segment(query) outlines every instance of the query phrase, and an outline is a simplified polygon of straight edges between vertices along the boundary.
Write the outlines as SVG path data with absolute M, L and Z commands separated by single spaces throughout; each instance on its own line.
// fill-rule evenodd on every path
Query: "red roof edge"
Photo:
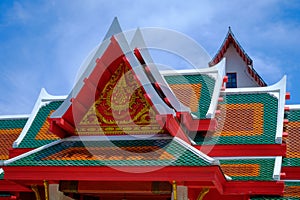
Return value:
M 230 27 L 229 26 L 228 32 L 221 46 L 214 57 L 213 58 L 209 63 L 210 68 L 211 67 L 215 65 L 221 61 L 229 46 L 229 44 L 233 44 L 237 52 L 246 64 L 248 67 L 248 69 L 247 70 L 251 77 L 256 81 L 259 86 L 264 87 L 262 86 L 267 86 L 266 82 L 263 80 L 255 70 L 253 67 L 253 62 L 252 60 L 245 51 L 239 43 L 232 32 Z
M 220 62 L 229 46 L 229 45 L 231 42 L 234 46 L 236 50 L 243 59 L 247 65 L 252 65 L 253 63 L 252 59 L 250 58 L 242 47 L 237 40 L 232 32 L 230 26 L 229 29 L 225 38 L 221 46 L 216 54 L 213 59 L 209 62 L 209 66 L 212 66 Z

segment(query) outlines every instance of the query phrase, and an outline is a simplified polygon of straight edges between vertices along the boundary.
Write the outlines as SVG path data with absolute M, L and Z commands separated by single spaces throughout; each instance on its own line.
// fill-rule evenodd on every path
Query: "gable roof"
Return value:
M 239 55 L 243 60 L 247 66 L 247 71 L 252 78 L 256 81 L 259 86 L 267 86 L 266 82 L 263 80 L 253 67 L 253 62 L 252 60 L 245 51 L 239 43 L 235 37 L 230 27 L 229 28 L 227 34 L 221 46 L 211 61 L 209 62 L 209 66 L 211 66 L 215 65 L 221 61 L 230 45 L 231 44 L 233 45 Z
M 84 119 L 88 125 L 94 124 L 94 133 L 100 130 L 99 134 L 104 134 L 108 135 L 117 134 L 136 134 L 146 134 L 136 125 L 140 125 L 141 121 L 134 121 L 136 131 L 132 131 L 132 123 L 123 117 L 121 121 L 116 120 L 125 109 L 117 106 L 113 99 L 118 98 L 129 102 L 123 102 L 123 105 L 129 105 L 129 112 L 131 116 L 140 116 L 142 113 L 135 113 L 141 110 L 150 110 L 150 115 L 154 111 L 153 116 L 143 117 L 144 123 L 151 126 L 157 123 L 155 117 L 156 115 L 160 116 L 160 121 L 158 129 L 162 129 L 166 127 L 171 135 L 179 137 L 188 143 L 189 140 L 175 118 L 177 113 L 191 113 L 190 108 L 182 104 L 174 94 L 169 85 L 161 75 L 155 65 L 151 63 L 151 59 L 146 49 L 131 48 L 122 32 L 104 41 L 105 45 L 101 44 L 95 52 L 102 52 L 93 54 L 92 58 L 86 66 L 86 69 L 68 97 L 56 111 L 50 116 L 51 124 L 50 128 L 52 132 L 63 138 L 72 135 L 79 135 L 82 133 L 77 127 L 82 125 Z M 212 90 L 214 97 L 208 100 L 210 108 L 209 118 L 213 117 L 216 106 L 216 100 L 221 88 L 224 69 L 224 62 L 221 62 L 219 67 L 208 69 L 208 73 L 213 77 L 213 82 L 217 83 Z M 135 46 L 139 44 L 143 47 L 144 45 L 141 34 L 137 31 L 131 44 Z M 117 96 L 113 97 L 115 89 L 120 89 Z M 176 128 L 166 125 L 170 120 Z M 117 107 L 119 116 L 113 116 Z M 150 134 L 153 134 L 152 127 L 148 126 Z M 84 134 L 92 131 L 84 131 Z M 145 62 L 150 60 L 150 64 Z M 206 115 L 207 110 L 203 111 Z M 196 70 L 196 73 L 201 73 Z

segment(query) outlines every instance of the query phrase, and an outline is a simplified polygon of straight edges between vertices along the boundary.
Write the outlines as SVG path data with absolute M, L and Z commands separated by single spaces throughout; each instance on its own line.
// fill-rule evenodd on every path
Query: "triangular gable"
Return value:
M 247 65 L 253 65 L 253 61 L 252 60 L 247 54 L 235 37 L 229 26 L 229 28 L 227 34 L 220 48 L 209 64 L 211 67 L 219 62 L 220 62 L 227 50 L 230 44 L 233 44 L 236 50 Z
M 227 33 L 227 34 L 221 46 L 216 54 L 213 58 L 209 63 L 209 66 L 213 66 L 220 62 L 223 58 L 226 52 L 230 45 L 231 44 L 233 45 L 239 55 L 245 63 L 247 67 L 247 71 L 252 78 L 256 81 L 259 86 L 267 86 L 267 84 L 265 82 L 259 75 L 253 67 L 253 62 L 252 60 L 245 51 L 239 43 L 232 32 L 230 26 Z
M 84 71 L 83 76 L 88 75 L 84 78 L 81 78 L 69 96 L 59 109 L 52 114 L 50 130 L 54 133 L 61 137 L 65 137 L 69 135 L 113 135 L 136 134 L 144 135 L 145 134 L 153 134 L 169 133 L 174 136 L 177 136 L 189 143 L 189 140 L 175 119 L 176 114 L 173 108 L 165 102 L 152 85 L 153 80 L 148 77 L 145 70 L 139 61 L 137 57 L 130 48 L 123 34 L 112 36 L 103 53 L 100 57 L 96 59 L 94 64 L 92 59 L 87 68 L 88 72 Z M 157 123 L 157 116 L 166 115 L 173 116 L 173 122 L 176 128 L 171 129 L 163 123 Z M 79 82 L 83 79 L 83 83 Z

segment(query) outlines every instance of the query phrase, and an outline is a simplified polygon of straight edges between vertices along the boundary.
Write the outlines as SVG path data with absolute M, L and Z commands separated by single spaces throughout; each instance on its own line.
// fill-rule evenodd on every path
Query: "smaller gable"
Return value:
M 227 33 L 227 34 L 221 46 L 214 57 L 213 58 L 209 63 L 209 66 L 213 66 L 220 62 L 224 56 L 228 49 L 230 45 L 234 45 L 233 46 L 238 54 L 242 59 L 244 62 L 246 66 L 246 69 L 245 69 L 247 72 L 253 79 L 257 84 L 259 86 L 264 87 L 262 86 L 267 86 L 266 82 L 263 80 L 253 67 L 253 62 L 251 58 L 250 58 L 242 47 L 237 40 L 232 32 L 230 26 Z

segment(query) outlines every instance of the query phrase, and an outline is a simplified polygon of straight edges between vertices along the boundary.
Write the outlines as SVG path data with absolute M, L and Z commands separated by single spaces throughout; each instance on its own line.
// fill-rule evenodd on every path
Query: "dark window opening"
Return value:
M 228 78 L 228 82 L 226 84 L 226 88 L 237 88 L 237 74 L 235 73 L 226 73 L 226 74 Z

